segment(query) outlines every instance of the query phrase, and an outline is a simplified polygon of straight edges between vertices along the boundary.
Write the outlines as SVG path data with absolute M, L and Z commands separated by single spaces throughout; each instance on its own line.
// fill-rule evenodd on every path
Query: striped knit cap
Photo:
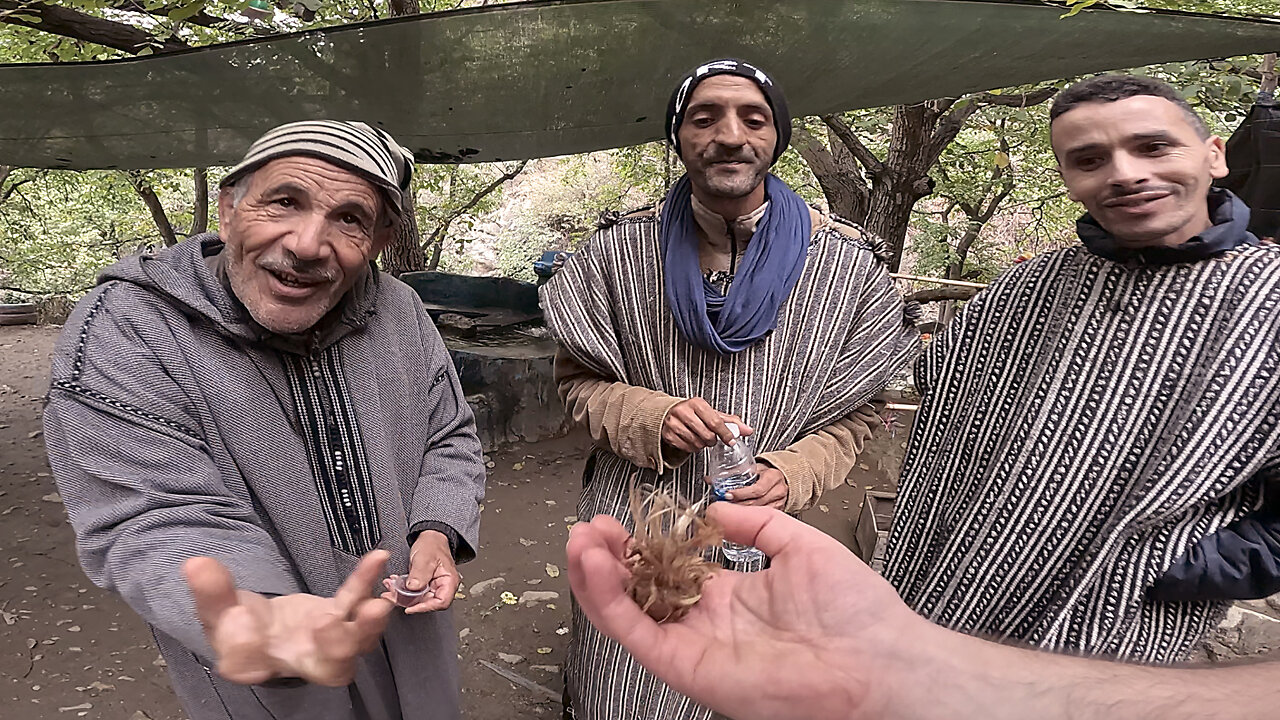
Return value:
M 269 131 L 251 145 L 243 160 L 221 180 L 220 187 L 226 187 L 271 160 L 289 156 L 308 156 L 320 159 L 353 172 L 383 190 L 392 211 L 400 215 L 412 175 L 414 158 L 410 151 L 402 147 L 386 132 L 360 122 L 325 120 L 286 123 Z

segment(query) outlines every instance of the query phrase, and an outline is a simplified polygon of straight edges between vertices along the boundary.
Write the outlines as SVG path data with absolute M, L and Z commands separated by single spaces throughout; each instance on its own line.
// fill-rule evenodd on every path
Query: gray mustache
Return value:
M 298 277 L 300 281 L 310 283 L 330 282 L 336 280 L 336 273 L 329 269 L 310 265 L 293 259 L 273 259 L 260 260 L 259 267 L 272 272 L 290 274 Z

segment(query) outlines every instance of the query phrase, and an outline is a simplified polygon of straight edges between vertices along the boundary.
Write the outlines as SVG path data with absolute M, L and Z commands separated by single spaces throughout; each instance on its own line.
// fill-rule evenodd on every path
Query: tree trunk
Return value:
M 135 190 L 150 212 L 163 242 L 167 248 L 177 244 L 176 234 L 160 200 L 151 185 L 140 172 L 125 172 Z
M 383 270 L 397 277 L 406 272 L 419 272 L 427 269 L 427 260 L 422 247 L 422 242 L 416 218 L 415 203 L 412 192 L 404 194 L 404 215 L 393 240 L 383 254 Z M 389 14 L 394 17 L 414 15 L 420 12 L 419 0 L 388 0 Z M 415 96 L 414 80 L 410 78 L 408 86 L 401 89 Z M 410 53 L 411 48 L 399 48 L 398 52 Z M 406 56 L 405 61 L 412 59 Z
M 899 269 L 911 213 L 917 201 L 932 192 L 928 172 L 936 158 L 929 150 L 935 125 L 925 104 L 895 107 L 890 142 L 882 171 L 874 177 L 866 226 L 869 231 L 883 239 L 888 244 L 891 255 L 890 271 L 895 273 Z
M 189 236 L 207 232 L 209 220 L 209 191 L 207 177 L 207 168 L 196 168 L 193 174 L 194 186 L 193 211 L 193 218 Z
M 1046 86 L 1025 93 L 1012 95 L 981 93 L 963 98 L 947 98 L 910 105 L 895 106 L 888 152 L 881 161 L 857 137 L 855 132 L 837 116 L 821 116 L 830 131 L 828 136 L 833 148 L 843 147 L 846 154 L 856 160 L 859 166 L 850 171 L 845 163 L 835 163 L 834 156 L 819 144 L 794 139 L 803 133 L 793 132 L 793 144 L 809 164 L 834 211 L 862 225 L 886 242 L 892 255 L 891 267 L 895 272 L 899 267 L 912 212 L 916 202 L 932 193 L 933 183 L 929 173 L 947 146 L 954 140 L 970 117 L 982 106 L 991 105 L 1025 108 L 1045 102 L 1057 92 L 1056 86 Z M 849 200 L 844 189 L 857 187 L 865 175 L 870 181 L 869 199 L 864 206 Z M 839 208 L 847 208 L 848 215 Z
M 406 198 L 405 212 L 397 229 L 395 238 L 383 253 L 383 270 L 397 277 L 406 272 L 419 272 L 427 269 L 426 259 L 421 243 L 416 217 L 411 198 Z
M 804 127 L 798 124 L 793 129 L 791 146 L 796 149 L 809 166 L 823 191 L 830 211 L 848 220 L 865 225 L 870 200 L 869 189 L 862 177 L 862 171 L 853 156 L 837 138 L 828 133 L 829 145 L 824 145 Z
M 445 233 L 447 226 L 442 224 L 434 231 L 429 239 L 427 244 L 430 248 L 431 254 L 427 264 L 427 270 L 432 271 L 437 270 L 441 259 Z

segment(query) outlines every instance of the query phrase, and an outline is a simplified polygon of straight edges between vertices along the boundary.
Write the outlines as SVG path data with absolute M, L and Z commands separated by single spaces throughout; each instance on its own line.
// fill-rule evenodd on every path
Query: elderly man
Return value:
M 667 111 L 668 136 L 687 169 L 658 210 L 634 213 L 599 231 L 541 291 L 548 324 L 563 349 L 556 363 L 560 393 L 574 419 L 588 427 L 598 446 L 587 461 L 579 518 L 607 514 L 629 523 L 628 490 L 633 482 L 653 483 L 695 501 L 706 497 L 707 448 L 719 441 L 733 442 L 727 421 L 741 426 L 756 441 L 758 482 L 728 494 L 732 502 L 798 511 L 812 505 L 825 489 L 843 482 L 878 419 L 868 403 L 917 348 L 918 336 L 906 321 L 903 303 L 876 254 L 883 244 L 860 229 L 815 211 L 768 170 L 786 148 L 791 126 L 783 95 L 766 73 L 742 61 L 718 60 L 695 68 L 675 89 Z M 567 669 L 567 696 L 581 718 L 705 718 L 711 712 L 667 687 L 575 612 Z
M 886 575 L 910 606 L 937 623 L 960 631 L 1033 643 L 1047 649 L 1161 663 L 1180 661 L 1219 619 L 1229 599 L 1261 597 L 1280 589 L 1280 522 L 1276 510 L 1280 455 L 1280 246 L 1260 246 L 1247 229 L 1250 212 L 1238 198 L 1210 184 L 1226 172 L 1222 145 L 1171 86 L 1141 77 L 1105 76 L 1081 82 L 1059 94 L 1051 110 L 1051 141 L 1068 194 L 1089 211 L 1077 224 L 1081 244 L 1017 265 L 976 298 L 923 356 L 915 373 L 924 398 L 904 467 L 897 511 L 889 539 Z
M 455 564 L 475 556 L 484 473 L 472 414 L 463 399 L 449 354 L 414 292 L 370 265 L 395 231 L 412 170 L 412 157 L 385 133 L 360 123 L 318 121 L 287 124 L 264 135 L 223 181 L 219 201 L 221 235 L 197 237 L 155 255 L 131 258 L 104 271 L 97 289 L 79 304 L 57 346 L 45 422 L 50 461 L 76 534 L 81 564 L 94 583 L 117 592 L 151 625 L 178 695 L 192 720 L 457 718 L 459 714 L 455 635 L 448 609 L 459 580 Z M 429 588 L 424 600 L 402 612 L 370 594 L 385 561 L 415 589 Z M 184 563 L 195 595 L 184 582 Z

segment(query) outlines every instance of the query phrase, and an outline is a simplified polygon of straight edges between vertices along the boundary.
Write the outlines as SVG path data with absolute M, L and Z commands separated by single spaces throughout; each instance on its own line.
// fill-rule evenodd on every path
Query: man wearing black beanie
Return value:
M 561 347 L 556 362 L 558 389 L 572 417 L 590 430 L 598 446 L 587 462 L 578 516 L 587 519 L 607 513 L 629 524 L 628 489 L 645 482 L 694 502 L 709 497 L 707 447 L 735 441 L 735 429 L 755 444 L 755 483 L 729 491 L 722 499 L 745 505 L 767 505 L 795 513 L 813 505 L 824 491 L 843 482 L 879 419 L 869 402 L 916 351 L 918 338 L 880 258 L 884 244 L 861 229 L 812 209 L 769 170 L 790 142 L 790 119 L 783 93 L 763 70 L 741 60 L 723 59 L 701 64 L 678 82 L 668 104 L 666 135 L 687 169 L 658 208 L 634 213 L 602 228 L 541 291 L 547 323 Z M 575 608 L 566 676 L 567 713 L 591 720 L 709 718 L 711 712 L 674 691 L 646 671 L 617 644 L 597 632 Z M 720 563 L 741 570 L 760 569 L 764 559 L 730 561 L 716 552 Z

